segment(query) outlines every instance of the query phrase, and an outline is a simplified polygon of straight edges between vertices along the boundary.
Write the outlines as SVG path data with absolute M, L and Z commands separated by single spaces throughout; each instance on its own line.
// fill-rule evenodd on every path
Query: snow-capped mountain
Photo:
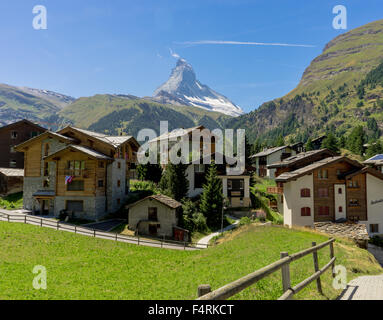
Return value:
M 205 109 L 210 111 L 214 111 L 235 117 L 244 114 L 243 110 L 232 102 L 226 97 L 214 91 L 207 86 L 200 83 L 196 78 L 195 72 L 190 64 L 186 60 L 181 58 L 177 61 L 177 65 L 172 71 L 169 79 L 154 92 L 153 100 L 162 103 L 193 106 Z

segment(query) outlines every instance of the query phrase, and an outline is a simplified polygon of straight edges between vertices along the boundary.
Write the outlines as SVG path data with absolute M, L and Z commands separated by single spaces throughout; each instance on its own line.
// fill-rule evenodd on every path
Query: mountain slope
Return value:
M 159 129 L 160 121 L 169 121 L 169 130 L 181 127 L 187 128 L 199 125 L 203 125 L 211 129 L 222 128 L 224 122 L 231 117 L 215 112 L 211 112 L 198 108 L 187 106 L 165 105 L 131 96 L 121 95 L 96 95 L 91 97 L 81 98 L 77 100 L 72 104 L 66 107 L 55 116 L 46 120 L 55 123 L 59 127 L 69 124 L 100 132 L 105 132 L 111 134 L 118 134 L 122 132 L 136 136 L 139 130 L 146 128 L 154 129 L 159 134 Z
M 0 84 L 0 126 L 20 120 L 24 118 L 29 120 L 38 122 L 45 118 L 53 115 L 59 111 L 63 107 L 74 101 L 74 98 L 46 90 L 42 90 L 12 86 L 4 84 Z
M 191 65 L 184 59 L 179 59 L 176 66 L 172 71 L 169 79 L 154 92 L 153 100 L 158 102 L 167 104 L 184 105 L 199 107 L 207 110 L 220 112 L 227 115 L 236 116 L 243 114 L 243 110 L 232 102 L 227 98 L 211 89 L 207 86 L 202 84 L 196 79 L 196 75 Z
M 383 104 L 381 100 L 383 96 L 382 82 L 376 82 L 375 86 L 365 85 L 361 86 L 370 72 L 377 72 L 378 67 L 383 60 L 383 20 L 379 20 L 347 32 L 335 38 L 326 45 L 321 55 L 314 59 L 304 73 L 298 86 L 284 97 L 265 103 L 256 110 L 240 117 L 228 121 L 227 126 L 238 128 L 245 128 L 252 139 L 258 138 L 272 140 L 281 134 L 290 137 L 294 140 L 322 134 L 328 129 L 333 129 L 339 137 L 348 132 L 356 125 L 360 124 L 366 126 L 367 120 L 373 118 L 377 121 L 379 127 L 383 128 Z

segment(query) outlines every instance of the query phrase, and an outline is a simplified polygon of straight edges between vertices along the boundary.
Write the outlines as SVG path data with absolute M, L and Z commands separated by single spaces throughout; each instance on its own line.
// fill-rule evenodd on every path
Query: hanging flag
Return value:
M 73 176 L 66 176 L 65 179 L 65 183 L 66 185 L 72 182 L 73 180 Z

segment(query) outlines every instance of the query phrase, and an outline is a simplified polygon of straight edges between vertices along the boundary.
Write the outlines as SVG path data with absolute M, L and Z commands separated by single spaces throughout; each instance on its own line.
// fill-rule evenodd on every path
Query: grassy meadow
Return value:
M 195 299 L 198 284 L 210 284 L 214 290 L 224 285 L 277 260 L 281 251 L 296 252 L 311 246 L 312 240 L 318 243 L 328 240 L 325 236 L 308 231 L 287 229 L 282 227 L 257 227 L 253 225 L 244 226 L 225 235 L 217 246 L 202 251 L 179 251 L 145 247 L 99 239 L 24 224 L 0 222 L 0 299 L 187 299 Z M 358 248 L 346 240 L 340 240 L 335 243 L 336 262 L 347 267 L 349 280 L 360 275 L 382 273 L 382 269 L 371 255 L 366 251 Z M 277 272 L 237 295 L 233 299 L 277 299 L 282 293 L 280 272 Z M 297 299 L 334 299 L 340 292 L 331 287 L 331 272 L 326 272 L 322 282 L 325 296 L 318 295 L 314 283 L 297 295 Z M 291 264 L 291 273 L 292 285 L 296 284 L 313 273 L 313 264 L 311 255 Z M 36 275 L 31 270 L 37 265 L 44 265 L 47 270 L 47 290 L 34 290 L 31 283 Z M 319 257 L 320 267 L 329 261 L 329 248 L 320 251 Z

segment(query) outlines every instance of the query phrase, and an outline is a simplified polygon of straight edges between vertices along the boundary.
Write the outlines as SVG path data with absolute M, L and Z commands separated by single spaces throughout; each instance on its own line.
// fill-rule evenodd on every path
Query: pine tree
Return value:
M 349 135 L 347 141 L 346 145 L 347 149 L 358 155 L 363 155 L 364 149 L 363 144 L 364 146 L 365 140 L 365 134 L 362 126 L 356 126 Z
M 208 228 L 218 228 L 221 224 L 222 213 L 223 207 L 223 193 L 222 182 L 217 176 L 217 171 L 216 166 L 214 163 L 210 165 L 206 179 L 206 183 L 203 187 L 203 192 L 201 196 L 200 205 L 200 212 L 206 217 Z
M 187 165 L 181 163 L 179 164 L 175 164 L 169 163 L 166 168 L 164 173 L 160 181 L 159 186 L 162 192 L 176 200 L 181 201 L 187 194 L 189 185 L 188 181 L 186 177 L 186 173 Z
M 306 145 L 305 146 L 306 151 L 310 151 L 314 149 L 313 142 L 312 144 L 312 140 L 310 137 L 307 141 Z
M 137 167 L 137 172 L 139 180 L 154 181 L 152 182 L 158 183 L 160 180 L 162 176 L 162 169 L 160 165 L 158 164 L 152 164 L 149 163 L 145 164 L 139 164 Z
M 322 141 L 322 143 L 321 147 L 324 148 L 328 149 L 335 152 L 339 152 L 339 148 L 337 139 L 333 133 L 331 132 L 329 133 L 328 133 L 326 138 Z

